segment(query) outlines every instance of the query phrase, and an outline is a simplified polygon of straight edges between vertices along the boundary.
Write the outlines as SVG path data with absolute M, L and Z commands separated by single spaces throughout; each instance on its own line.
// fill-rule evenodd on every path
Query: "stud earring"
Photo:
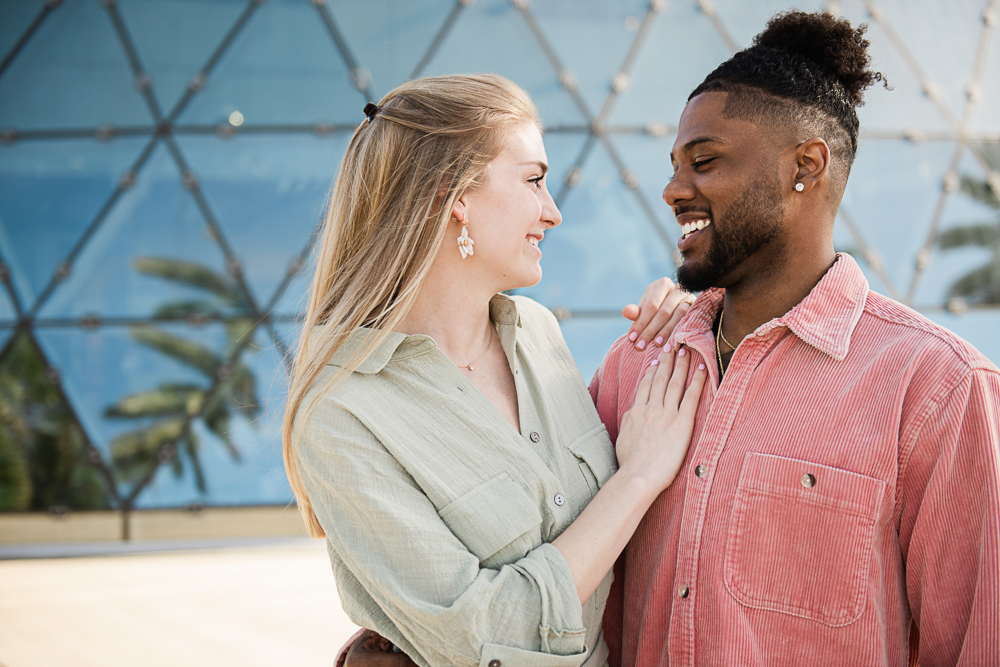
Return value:
M 804 184 L 800 182 L 799 182 L 795 184 L 794 189 L 798 192 L 802 192 L 805 188 Z
M 457 240 L 462 259 L 465 259 L 469 256 L 474 255 L 474 241 L 468 236 L 467 225 L 467 219 L 462 222 L 462 232 Z

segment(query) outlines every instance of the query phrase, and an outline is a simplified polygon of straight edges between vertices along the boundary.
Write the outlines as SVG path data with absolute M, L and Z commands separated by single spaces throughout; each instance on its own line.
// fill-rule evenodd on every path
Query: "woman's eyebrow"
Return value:
M 547 164 L 540 160 L 533 160 L 521 163 L 520 162 L 521 166 L 531 165 L 535 165 L 539 167 L 543 174 L 547 172 L 549 168 Z

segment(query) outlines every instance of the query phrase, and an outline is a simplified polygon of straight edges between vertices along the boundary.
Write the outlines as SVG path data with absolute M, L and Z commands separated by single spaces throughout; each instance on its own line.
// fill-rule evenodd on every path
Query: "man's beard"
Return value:
M 779 238 L 783 229 L 784 207 L 779 195 L 780 183 L 775 170 L 768 173 L 762 173 L 741 193 L 727 210 L 713 217 L 711 241 L 704 259 L 698 263 L 685 261 L 678 269 L 677 276 L 679 284 L 687 291 L 699 292 L 711 287 L 719 287 L 724 278 L 750 257 Z

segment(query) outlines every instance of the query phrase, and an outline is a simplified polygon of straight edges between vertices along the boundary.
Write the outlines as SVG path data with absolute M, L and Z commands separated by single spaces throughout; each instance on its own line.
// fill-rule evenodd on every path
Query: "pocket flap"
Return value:
M 450 529 L 480 561 L 486 560 L 502 548 L 541 524 L 542 519 L 538 509 L 524 490 L 505 473 L 501 474 L 479 485 L 448 504 L 439 511 L 439 516 Z
M 569 446 L 574 455 L 586 462 L 596 477 L 599 488 L 603 486 L 618 469 L 617 459 L 605 426 L 603 424 L 573 441 Z

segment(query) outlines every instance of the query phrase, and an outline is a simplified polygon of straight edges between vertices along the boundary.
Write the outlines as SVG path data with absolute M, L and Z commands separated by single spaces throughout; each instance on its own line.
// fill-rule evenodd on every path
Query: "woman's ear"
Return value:
M 456 219 L 461 224 L 467 224 L 467 218 L 468 220 L 466 204 L 461 198 L 455 200 L 455 202 L 452 208 L 452 217 Z
M 798 192 L 808 192 L 821 180 L 828 175 L 830 164 L 830 151 L 828 145 L 822 138 L 815 137 L 802 142 L 796 149 L 797 170 L 793 187 Z M 803 185 L 801 190 L 799 184 Z

